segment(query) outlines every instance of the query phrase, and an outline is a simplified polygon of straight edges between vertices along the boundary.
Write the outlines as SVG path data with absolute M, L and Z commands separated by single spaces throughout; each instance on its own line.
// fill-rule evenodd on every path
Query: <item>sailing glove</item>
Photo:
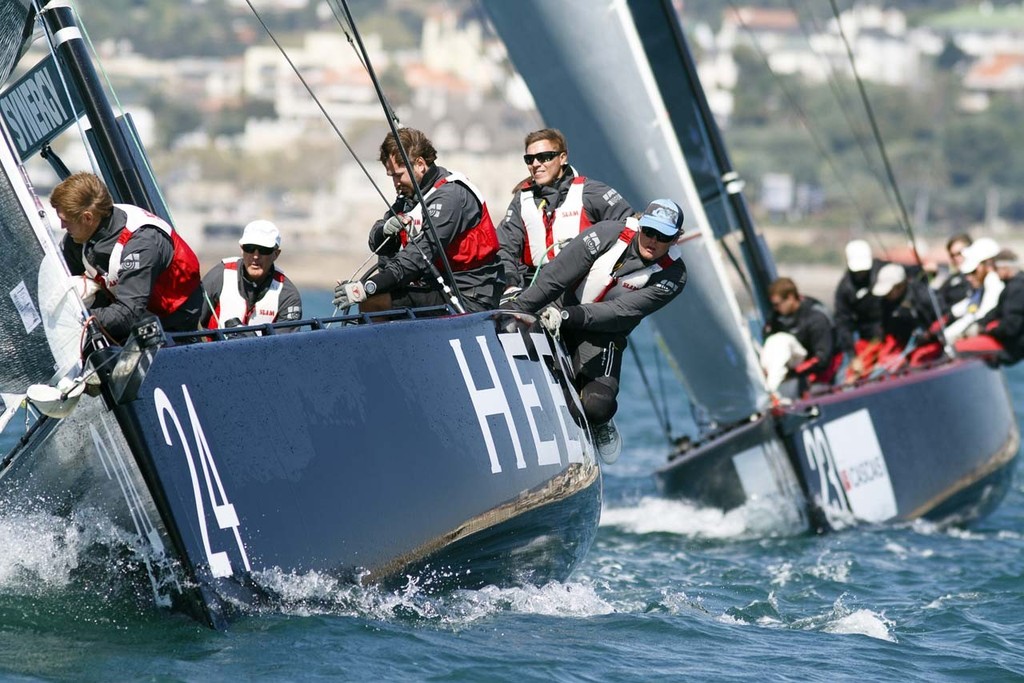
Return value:
M 337 285 L 334 291 L 334 297 L 332 302 L 335 308 L 347 308 L 354 304 L 359 303 L 365 300 L 367 295 L 363 283 L 358 280 L 353 282 L 342 282 Z
M 509 304 L 515 301 L 522 291 L 521 287 L 512 286 L 506 289 L 502 295 L 499 304 L 500 307 L 504 307 Z
M 549 306 L 540 313 L 539 318 L 541 325 L 553 335 L 557 333 L 563 321 L 562 311 L 555 306 Z
M 411 222 L 410 218 L 404 215 L 399 214 L 392 216 L 385 221 L 383 228 L 383 233 L 385 237 L 392 237 L 399 234 Z

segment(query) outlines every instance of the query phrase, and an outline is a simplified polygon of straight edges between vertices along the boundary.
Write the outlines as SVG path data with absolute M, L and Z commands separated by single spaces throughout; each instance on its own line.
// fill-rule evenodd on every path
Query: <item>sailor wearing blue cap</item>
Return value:
M 550 332 L 561 336 L 572 358 L 577 384 L 585 414 L 593 429 L 599 452 L 608 462 L 617 456 L 621 443 L 611 420 L 616 411 L 622 353 L 626 347 L 628 334 L 647 316 L 661 308 L 682 292 L 687 280 L 687 272 L 677 243 L 683 233 L 683 211 L 672 199 L 659 199 L 650 203 L 643 213 L 623 219 L 599 222 L 566 245 L 555 259 L 541 269 L 535 282 L 509 305 L 509 309 L 531 313 L 540 312 L 540 322 Z

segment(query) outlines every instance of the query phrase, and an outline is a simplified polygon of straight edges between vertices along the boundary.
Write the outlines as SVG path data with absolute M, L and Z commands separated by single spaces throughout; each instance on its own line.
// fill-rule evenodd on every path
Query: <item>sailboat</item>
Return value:
M 0 390 L 11 449 L 0 457 L 0 509 L 64 514 L 85 508 L 103 511 L 134 535 L 158 604 L 176 607 L 215 627 L 274 599 L 275 578 L 314 575 L 328 580 L 444 588 L 545 582 L 565 579 L 587 552 L 596 533 L 602 498 L 600 469 L 564 351 L 530 317 L 491 312 L 459 316 L 451 310 L 402 310 L 397 321 L 367 313 L 283 323 L 300 330 L 279 335 L 274 324 L 259 327 L 259 337 L 165 333 L 156 318 L 141 321 L 123 347 L 105 345 L 91 334 L 82 302 L 67 285 L 67 271 L 23 161 L 40 150 L 60 176 L 69 172 L 48 144 L 65 130 L 88 122 L 87 142 L 116 201 L 131 203 L 171 219 L 129 116 L 115 114 L 100 83 L 71 5 L 57 0 L 40 8 L 28 0 L 3 0 L 0 4 L 0 108 L 4 119 L 0 136 L 0 274 L 5 294 L 0 299 Z M 33 35 L 44 34 L 49 54 L 17 81 L 6 83 Z
M 685 293 L 654 316 L 654 326 L 686 390 L 673 400 L 690 403 L 699 429 L 653 474 L 661 494 L 727 510 L 747 505 L 776 519 L 780 527 L 801 530 L 830 530 L 862 523 L 882 523 L 924 518 L 942 523 L 966 524 L 984 517 L 1005 497 L 1021 440 L 1003 372 L 975 359 L 948 359 L 923 369 L 890 374 L 784 405 L 773 405 L 758 364 L 758 345 L 731 282 L 745 282 L 762 320 L 768 312 L 767 288 L 777 272 L 769 251 L 753 224 L 742 194 L 742 180 L 731 165 L 719 130 L 709 110 L 674 4 L 671 0 L 569 0 L 564 2 L 483 0 L 512 61 L 528 85 L 546 124 L 564 130 L 571 144 L 574 165 L 615 187 L 635 207 L 654 197 L 674 197 L 687 215 L 680 244 L 690 277 Z

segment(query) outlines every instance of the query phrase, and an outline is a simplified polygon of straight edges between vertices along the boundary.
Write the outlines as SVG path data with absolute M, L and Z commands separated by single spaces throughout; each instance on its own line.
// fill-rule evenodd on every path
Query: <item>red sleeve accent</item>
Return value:
M 618 239 L 625 242 L 629 242 L 633 239 L 637 232 L 627 227 L 621 232 Z
M 798 374 L 803 374 L 807 372 L 819 362 L 816 357 L 810 357 L 795 367 L 795 372 Z

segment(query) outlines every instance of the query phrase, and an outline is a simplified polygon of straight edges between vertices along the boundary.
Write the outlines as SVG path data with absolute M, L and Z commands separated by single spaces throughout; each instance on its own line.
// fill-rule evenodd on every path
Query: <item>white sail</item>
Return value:
M 655 316 L 655 322 L 681 375 L 690 398 L 706 420 L 716 424 L 736 421 L 766 408 L 768 400 L 751 337 L 726 276 L 714 233 L 729 231 L 729 225 L 712 225 L 695 185 L 670 108 L 654 77 L 642 44 L 648 40 L 672 41 L 671 32 L 656 36 L 640 35 L 625 0 L 607 2 L 526 0 L 512 3 L 499 0 L 483 0 L 513 62 L 526 81 L 547 125 L 561 129 L 568 138 L 571 162 L 585 175 L 591 175 L 619 190 L 638 211 L 651 200 L 663 197 L 673 198 L 684 208 L 686 234 L 681 245 L 690 278 L 684 293 Z M 670 106 L 693 106 L 685 93 L 675 92 Z M 700 137 L 700 130 L 684 130 L 682 134 Z M 688 85 L 680 78 L 680 92 Z

